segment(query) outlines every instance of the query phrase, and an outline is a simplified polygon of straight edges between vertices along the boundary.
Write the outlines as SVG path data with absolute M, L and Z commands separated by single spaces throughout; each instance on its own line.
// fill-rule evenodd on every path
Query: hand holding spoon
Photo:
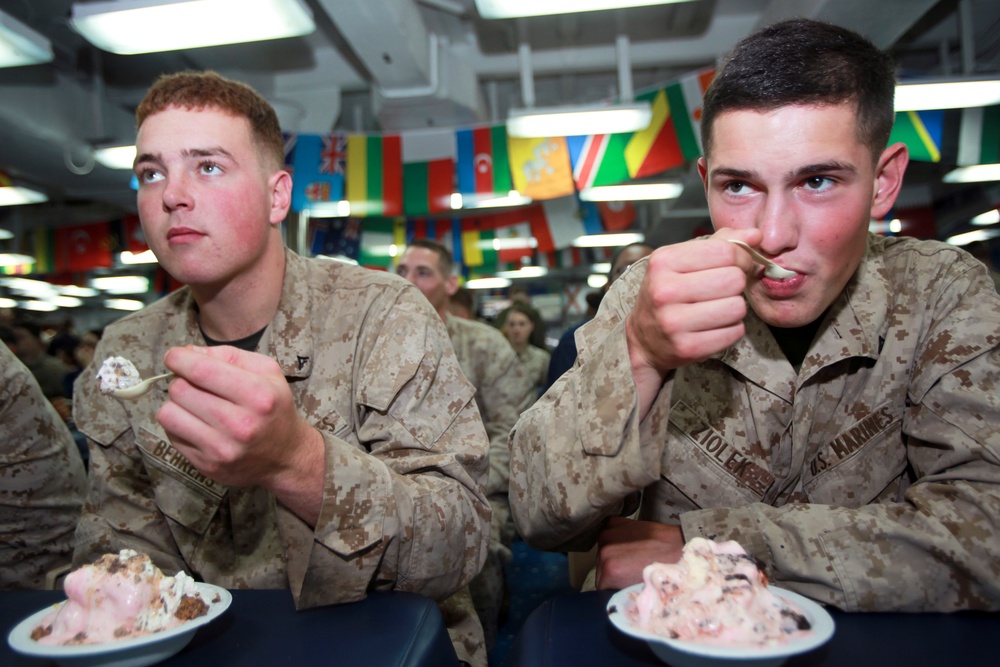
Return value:
M 754 260 L 765 266 L 764 275 L 772 279 L 781 280 L 796 276 L 796 272 L 784 268 L 772 261 L 744 242 L 734 239 L 727 239 L 731 242 L 747 250 Z
M 168 372 L 145 379 L 133 385 L 113 390 L 110 394 L 117 398 L 127 400 L 134 400 L 142 396 L 147 393 L 157 381 L 174 377 L 174 373 Z
M 109 357 L 103 363 L 96 378 L 100 381 L 100 390 L 103 394 L 126 400 L 135 400 L 148 392 L 156 381 L 173 377 L 173 373 L 169 372 L 143 380 L 134 364 L 124 357 Z

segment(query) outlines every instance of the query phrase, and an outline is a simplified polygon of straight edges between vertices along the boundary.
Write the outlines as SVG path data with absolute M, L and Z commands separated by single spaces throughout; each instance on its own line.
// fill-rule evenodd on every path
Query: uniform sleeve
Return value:
M 478 572 L 484 562 L 489 534 L 490 507 L 482 491 L 487 472 L 487 441 L 471 387 L 460 370 L 442 321 L 431 313 L 429 306 L 405 294 L 382 312 L 370 312 L 366 319 L 374 324 L 363 333 L 358 348 L 365 356 L 359 367 L 356 424 L 319 424 L 326 446 L 326 483 L 319 521 L 314 530 L 288 511 L 279 510 L 279 522 L 288 555 L 291 588 L 299 608 L 359 599 L 368 588 L 396 588 L 441 599 L 461 588 Z M 364 446 L 360 449 L 339 435 L 346 428 Z
M 623 498 L 658 479 L 662 446 L 667 422 L 665 405 L 669 399 L 669 381 L 644 422 L 638 420 L 637 393 L 631 376 L 623 322 L 632 305 L 634 291 L 641 281 L 641 265 L 635 265 L 604 298 L 597 316 L 577 331 L 578 362 L 521 417 L 510 437 L 511 459 L 510 503 L 516 527 L 526 542 L 539 549 L 587 549 L 592 543 L 593 531 L 606 516 L 619 513 Z
M 0 484 L 0 589 L 44 588 L 47 573 L 70 563 L 73 546 L 73 532 L 79 517 L 86 488 L 86 474 L 79 451 L 66 426 L 46 398 L 32 375 L 5 346 L 0 345 Z
M 996 386 L 1000 377 L 1000 302 L 981 267 L 962 271 L 958 277 L 947 276 L 950 283 L 936 295 L 926 290 L 932 313 L 925 318 L 915 366 L 911 372 L 901 436 L 914 482 L 898 497 L 855 508 L 800 503 L 777 508 L 757 503 L 743 508 L 705 509 L 681 515 L 685 539 L 700 535 L 737 540 L 769 567 L 773 581 L 813 598 L 849 611 L 951 611 L 961 609 L 1000 609 L 1000 399 Z

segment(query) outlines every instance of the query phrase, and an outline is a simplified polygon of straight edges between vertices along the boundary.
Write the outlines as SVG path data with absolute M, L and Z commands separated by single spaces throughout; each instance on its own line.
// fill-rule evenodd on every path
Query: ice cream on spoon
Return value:
M 123 357 L 109 357 L 103 363 L 96 378 L 100 381 L 100 390 L 103 394 L 113 396 L 120 399 L 131 400 L 137 399 L 149 391 L 157 380 L 173 377 L 174 373 L 166 373 L 143 380 L 133 363 Z
M 796 272 L 784 268 L 766 257 L 744 242 L 734 239 L 727 239 L 731 242 L 747 250 L 754 260 L 765 266 L 764 275 L 770 278 L 778 280 L 783 280 L 795 276 Z

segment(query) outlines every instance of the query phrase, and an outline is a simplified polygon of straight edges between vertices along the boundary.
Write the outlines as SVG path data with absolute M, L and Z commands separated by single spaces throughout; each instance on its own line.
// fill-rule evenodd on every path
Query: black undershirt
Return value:
M 768 325 L 771 332 L 779 346 L 794 369 L 798 372 L 812 342 L 824 318 L 825 313 L 811 323 L 801 327 L 789 328 L 783 328 Z
M 199 325 L 200 331 L 208 346 L 212 346 L 229 345 L 248 352 L 255 352 L 259 342 L 267 328 L 267 326 L 248 336 L 234 341 L 220 341 L 210 338 Z

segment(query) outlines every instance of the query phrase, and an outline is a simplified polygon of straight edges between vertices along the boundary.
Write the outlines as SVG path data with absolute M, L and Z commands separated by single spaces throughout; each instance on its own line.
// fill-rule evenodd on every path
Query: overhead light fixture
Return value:
M 18 304 L 15 300 L 8 298 L 4 297 L 0 297 L 0 308 L 10 309 L 11 308 L 16 308 Z
M 28 255 L 17 253 L 12 253 L 0 252 L 0 267 L 5 267 L 29 265 L 33 265 L 36 261 L 35 257 Z
M 1000 223 L 1000 209 L 993 209 L 983 213 L 974 217 L 970 220 L 970 224 L 977 226 L 987 226 Z
M 480 16 L 486 19 L 499 19 L 583 12 L 632 7 L 638 7 L 685 2 L 689 0 L 534 0 L 476 0 L 476 6 Z
M 110 169 L 123 170 L 130 170 L 133 168 L 136 155 L 136 147 L 133 145 L 125 145 L 121 146 L 111 146 L 94 149 L 94 158 L 97 162 Z
M 311 202 L 305 210 L 311 218 L 336 218 L 349 217 L 351 214 L 351 203 L 347 200 L 341 200 L 334 202 Z
M 652 118 L 652 109 L 648 102 L 622 104 L 548 107 L 512 109 L 509 114 L 507 124 L 508 136 L 518 138 L 530 138 L 606 134 L 635 132 L 648 128 Z
M 452 210 L 487 208 L 524 206 L 532 203 L 532 199 L 521 194 L 515 190 L 511 190 L 505 195 L 497 195 L 496 193 L 485 195 L 455 193 L 451 194 L 451 206 Z
M 608 280 L 608 276 L 605 274 L 592 274 L 588 276 L 587 283 L 590 288 L 595 289 L 599 289 L 603 287 L 607 284 Z
M 138 311 L 145 307 L 145 305 L 142 301 L 130 299 L 108 299 L 104 301 L 104 307 L 111 309 L 130 311 Z
M 93 287 L 109 294 L 137 294 L 149 292 L 149 279 L 143 276 L 126 275 L 124 276 L 104 276 L 92 278 L 89 284 Z
M 11 206 L 32 204 L 45 202 L 49 199 L 44 193 L 24 187 L 9 185 L 11 186 L 0 186 L 0 206 Z
M 548 268 L 537 266 L 524 266 L 519 269 L 510 271 L 499 271 L 494 275 L 499 278 L 535 278 L 542 277 L 548 274 Z
M 580 200 L 593 202 L 604 201 L 664 200 L 669 199 L 676 199 L 683 191 L 683 185 L 676 183 L 633 183 L 620 185 L 592 187 L 580 190 L 579 194 Z
M 900 83 L 895 87 L 894 108 L 896 112 L 910 111 L 947 109 L 990 106 L 1000 103 L 1000 79 L 995 78 L 985 79 L 964 79 L 933 80 Z
M 48 301 L 36 300 L 29 300 L 20 303 L 20 307 L 25 310 L 40 312 L 51 312 L 57 310 L 58 306 Z
M 946 239 L 945 242 L 952 245 L 963 246 L 974 242 L 989 240 L 1000 236 L 1000 229 L 979 229 L 952 236 Z
M 513 282 L 507 278 L 481 278 L 467 280 L 464 286 L 469 289 L 496 289 L 509 287 Z
M 948 183 L 964 183 L 979 182 L 1000 181 L 1000 164 L 982 164 L 956 168 L 942 177 L 943 182 Z
M 88 287 L 83 287 L 76 285 L 67 285 L 58 287 L 59 293 L 63 295 L 83 298 L 96 296 L 100 293 L 97 289 Z
M 30 65 L 51 62 L 54 57 L 50 41 L 42 35 L 18 20 L 4 12 L 0 10 L 0 67 L 9 67 Z
M 0 240 L 8 240 L 14 237 L 12 232 L 6 229 L 0 228 Z
M 578 237 L 573 241 L 572 245 L 576 247 L 615 247 L 626 246 L 635 243 L 642 243 L 646 239 L 642 233 L 613 233 L 611 234 L 603 234 L 587 235 Z
M 529 251 L 537 247 L 538 243 L 536 238 L 532 236 L 524 237 L 507 237 L 495 238 L 481 242 L 482 247 L 489 248 L 496 251 L 507 250 L 522 250 Z
M 108 1 L 99 2 L 73 2 L 70 23 L 75 29 L 99 49 L 122 55 L 168 51 L 299 36 L 315 32 L 315 24 L 311 10 L 302 0 L 128 0 Z
M 129 251 L 122 251 L 119 256 L 121 263 L 125 265 L 159 263 L 152 250 L 147 250 L 139 253 L 133 253 Z

